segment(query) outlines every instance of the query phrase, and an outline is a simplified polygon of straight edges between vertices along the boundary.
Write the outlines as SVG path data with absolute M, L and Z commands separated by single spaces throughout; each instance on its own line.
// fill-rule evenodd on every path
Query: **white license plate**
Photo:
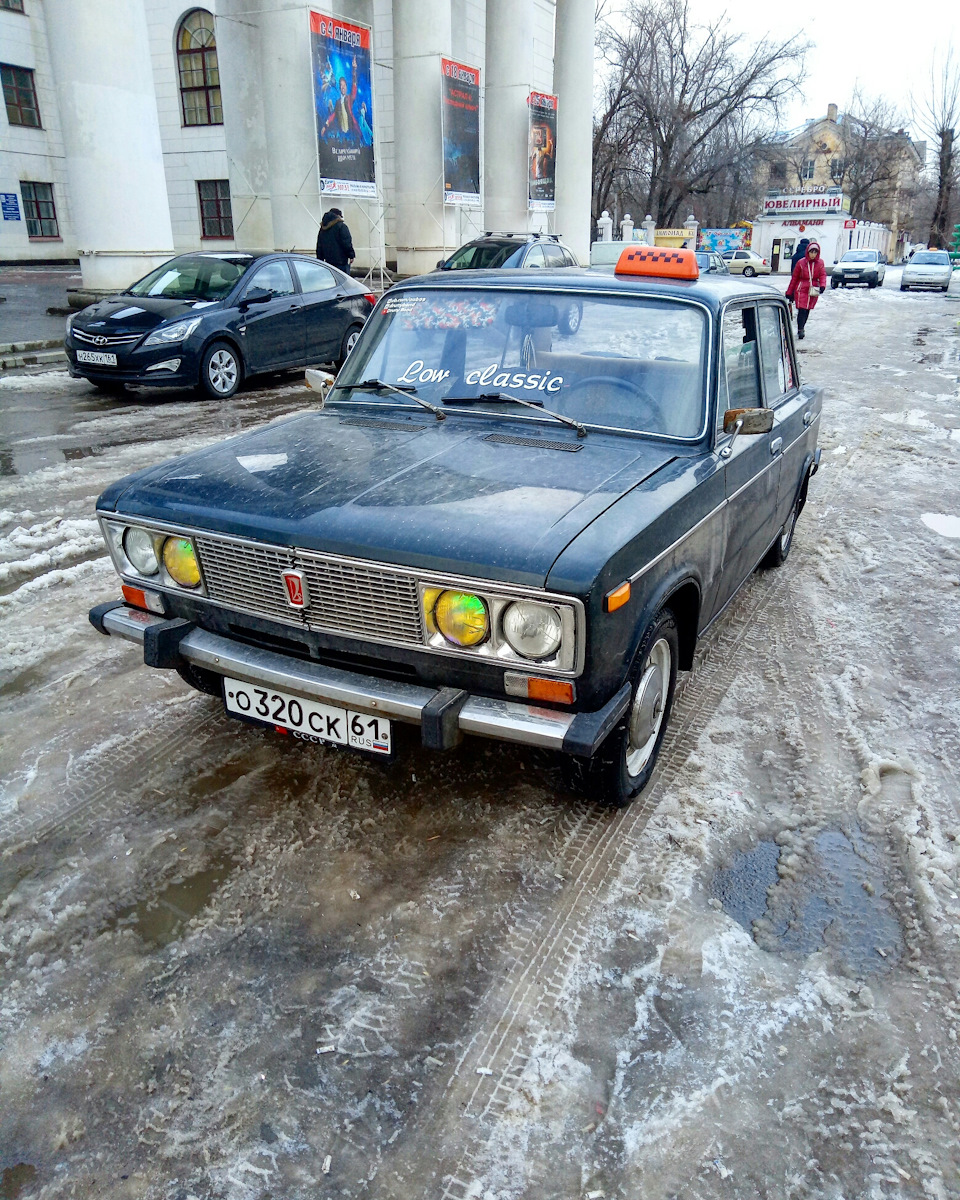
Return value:
M 390 720 L 310 700 L 275 690 L 224 678 L 224 699 L 227 711 L 264 724 L 288 730 L 302 740 L 337 744 L 371 752 L 388 755 L 393 752 Z
M 96 365 L 117 366 L 117 355 L 113 353 L 76 350 L 77 361 Z

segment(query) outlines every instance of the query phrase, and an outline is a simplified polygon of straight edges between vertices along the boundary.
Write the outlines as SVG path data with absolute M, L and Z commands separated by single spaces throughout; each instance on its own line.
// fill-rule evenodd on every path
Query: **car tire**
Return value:
M 839 281 L 831 278 L 831 289 L 837 289 L 839 286 Z
M 336 361 L 338 370 L 342 367 L 359 336 L 362 329 L 362 325 L 356 324 L 350 326 L 346 331 L 342 340 L 339 355 Z
M 756 270 L 751 266 L 745 266 L 742 272 L 743 276 L 750 278 L 754 277 L 756 274 Z
M 592 759 L 566 759 L 566 778 L 576 789 L 605 807 L 619 809 L 627 808 L 649 782 L 654 771 L 668 724 L 676 685 L 678 654 L 678 634 L 675 616 L 669 608 L 663 608 L 655 617 L 643 635 L 630 676 L 632 695 L 629 710 Z
M 868 279 L 867 283 L 868 289 L 875 289 L 878 285 L 878 280 L 869 281 Z
M 176 669 L 177 673 L 189 686 L 202 693 L 222 699 L 222 676 L 182 660 L 180 665 Z
M 202 357 L 200 369 L 200 386 L 207 395 L 215 399 L 227 399 L 233 396 L 239 388 L 245 374 L 242 357 L 231 343 L 224 341 L 214 341 L 205 351 Z
M 569 304 L 560 314 L 558 321 L 558 331 L 563 336 L 571 336 L 577 332 L 582 321 L 583 311 L 583 302 L 578 300 Z
M 790 553 L 793 543 L 797 521 L 802 507 L 799 497 L 793 507 L 784 526 L 779 532 L 775 541 L 760 564 L 762 570 L 777 569 L 785 563 Z
M 908 286 L 904 284 L 901 283 L 899 291 L 900 290 L 901 292 L 905 292 L 909 290 Z

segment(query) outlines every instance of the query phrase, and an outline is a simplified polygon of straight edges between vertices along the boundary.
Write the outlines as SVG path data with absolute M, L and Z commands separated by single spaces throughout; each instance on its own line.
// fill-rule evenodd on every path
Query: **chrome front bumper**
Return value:
M 167 619 L 121 604 L 99 606 L 90 612 L 90 621 L 101 632 L 144 645 L 147 665 L 175 667 L 179 659 L 202 669 L 250 683 L 270 686 L 303 697 L 407 723 L 422 725 L 424 744 L 436 749 L 450 748 L 463 733 L 589 756 L 594 753 L 630 703 L 627 684 L 603 709 L 593 713 L 569 713 L 518 702 L 378 678 L 297 659 L 229 639 L 181 621 Z

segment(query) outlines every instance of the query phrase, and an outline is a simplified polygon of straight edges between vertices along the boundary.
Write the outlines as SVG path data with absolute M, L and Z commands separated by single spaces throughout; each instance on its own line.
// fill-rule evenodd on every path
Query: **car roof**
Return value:
M 583 294 L 598 293 L 660 297 L 696 300 L 716 312 L 731 299 L 739 298 L 748 300 L 762 298 L 783 300 L 782 294 L 770 284 L 744 280 L 739 276 L 711 273 L 694 280 L 679 280 L 621 275 L 600 269 L 588 268 L 544 269 L 533 272 L 521 269 L 469 270 L 415 277 L 394 285 L 390 292 L 423 288 L 486 288 L 501 290 L 541 291 L 545 289 Z

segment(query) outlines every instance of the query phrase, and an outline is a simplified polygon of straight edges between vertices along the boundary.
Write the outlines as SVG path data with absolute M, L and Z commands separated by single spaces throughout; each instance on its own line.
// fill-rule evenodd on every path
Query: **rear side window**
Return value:
M 542 247 L 546 266 L 549 268 L 562 268 L 567 266 L 563 252 L 559 246 L 555 245 L 547 245 Z
M 316 292 L 335 288 L 336 284 L 335 278 L 327 268 L 318 262 L 311 262 L 297 259 L 295 263 L 295 269 L 299 279 L 302 292 L 307 293 Z
M 523 264 L 524 268 L 543 268 L 545 265 L 544 250 L 542 246 L 538 245 L 534 245 L 527 254 Z

